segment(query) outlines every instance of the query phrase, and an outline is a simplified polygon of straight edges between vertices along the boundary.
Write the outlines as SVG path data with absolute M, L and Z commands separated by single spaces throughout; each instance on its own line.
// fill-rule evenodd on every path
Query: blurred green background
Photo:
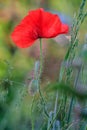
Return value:
M 20 49 L 16 47 L 11 38 L 11 33 L 14 28 L 20 21 L 28 12 L 29 10 L 34 9 L 41 7 L 46 9 L 47 10 L 54 12 L 63 14 L 66 17 L 62 18 L 71 26 L 72 21 L 73 17 L 78 11 L 79 6 L 81 2 L 81 0 L 64 0 L 60 1 L 56 0 L 4 0 L 6 1 L 0 0 L 0 130 L 31 130 L 31 109 L 32 101 L 33 97 L 30 95 L 28 91 L 29 87 L 30 79 L 32 79 L 33 71 L 35 62 L 40 59 L 39 58 L 39 40 L 37 40 L 33 46 L 29 48 L 25 49 Z M 61 62 L 63 59 L 69 45 L 69 42 L 66 38 L 64 41 L 59 41 L 57 37 L 56 41 L 55 39 L 43 39 L 43 47 L 44 59 L 45 63 L 44 64 L 44 68 L 42 77 L 42 81 L 44 84 L 49 82 L 56 81 L 58 78 Z M 35 108 L 34 112 L 37 117 L 36 123 L 37 123 L 36 129 L 39 130 L 39 122 L 43 123 L 43 118 L 41 121 L 40 119 L 42 115 L 43 114 L 39 115 L 39 114 L 42 110 L 40 105 L 38 102 L 38 104 Z M 87 17 L 86 19 L 80 30 L 79 37 L 81 44 L 83 43 L 85 35 L 87 32 L 86 24 L 87 22 Z M 37 94 L 35 102 L 36 104 L 39 99 L 38 95 Z M 65 40 L 66 40 L 66 44 L 64 44 Z

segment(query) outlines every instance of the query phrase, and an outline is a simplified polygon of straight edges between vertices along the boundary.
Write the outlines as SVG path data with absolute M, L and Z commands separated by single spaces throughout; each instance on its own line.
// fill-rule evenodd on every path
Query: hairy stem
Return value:
M 41 99 L 43 105 L 44 111 L 47 117 L 49 117 L 49 115 L 46 109 L 45 101 L 41 91 L 40 84 L 41 79 L 40 81 L 43 69 L 43 58 L 42 47 L 42 43 L 40 38 L 40 67 L 39 80 L 38 78 L 39 82 L 39 85 L 38 86 L 39 92 Z

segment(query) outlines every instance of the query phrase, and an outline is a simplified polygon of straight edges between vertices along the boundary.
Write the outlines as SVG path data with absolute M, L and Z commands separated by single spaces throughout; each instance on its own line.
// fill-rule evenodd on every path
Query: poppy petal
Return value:
M 48 12 L 44 12 L 43 10 L 42 14 L 42 18 L 41 16 L 42 20 L 42 25 L 41 23 L 42 32 L 41 37 L 47 38 L 51 38 L 57 36 L 59 33 L 61 29 L 61 22 L 58 16 L 50 13 Z
M 12 36 L 13 41 L 15 42 L 17 46 L 23 48 L 28 47 L 32 45 L 37 38 L 38 40 L 38 34 L 39 36 L 38 31 L 40 27 L 38 26 L 40 25 L 38 21 L 39 20 L 40 10 L 39 8 L 37 11 L 30 11 L 28 15 L 24 18 L 18 26 L 16 26 L 11 36 Z
M 21 48 L 24 48 L 32 45 L 35 40 L 29 37 L 29 33 L 26 27 L 22 25 L 18 25 L 20 26 L 17 26 L 11 36 L 12 36 L 12 38 L 16 45 Z M 33 33 L 32 32 L 32 34 L 33 34 Z
M 15 43 L 18 47 L 24 48 L 28 47 L 32 45 L 36 39 L 41 38 L 51 38 L 57 36 L 58 34 L 67 33 L 68 31 L 68 26 L 64 24 L 63 25 L 59 17 L 57 16 L 59 15 L 55 15 L 51 13 L 45 11 L 41 8 L 39 9 L 30 11 L 26 17 L 25 16 L 23 20 L 22 20 L 18 26 L 16 26 L 11 36 L 12 36 L 12 38 Z
M 61 32 L 59 33 L 64 33 L 62 34 L 67 33 L 68 33 L 69 29 L 68 25 L 64 24 L 62 24 L 61 27 Z

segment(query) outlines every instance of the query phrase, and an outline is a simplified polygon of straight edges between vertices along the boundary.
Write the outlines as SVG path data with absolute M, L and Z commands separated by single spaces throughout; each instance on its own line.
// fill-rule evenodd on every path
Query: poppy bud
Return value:
M 38 80 L 32 79 L 30 83 L 29 82 L 28 90 L 29 94 L 33 96 L 34 95 L 38 92 Z

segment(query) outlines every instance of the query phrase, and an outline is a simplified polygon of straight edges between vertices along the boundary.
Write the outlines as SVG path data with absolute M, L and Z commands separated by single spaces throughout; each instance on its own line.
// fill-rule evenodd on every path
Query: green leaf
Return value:
M 63 93 L 62 92 L 66 95 L 75 97 L 81 100 L 86 100 L 87 96 L 87 92 L 83 92 L 85 93 L 77 91 L 74 87 L 75 86 L 65 84 L 63 83 L 52 83 L 54 84 L 49 84 L 47 87 L 47 92 L 48 90 L 53 91 L 57 91 L 58 89 L 58 93 L 59 92 Z

